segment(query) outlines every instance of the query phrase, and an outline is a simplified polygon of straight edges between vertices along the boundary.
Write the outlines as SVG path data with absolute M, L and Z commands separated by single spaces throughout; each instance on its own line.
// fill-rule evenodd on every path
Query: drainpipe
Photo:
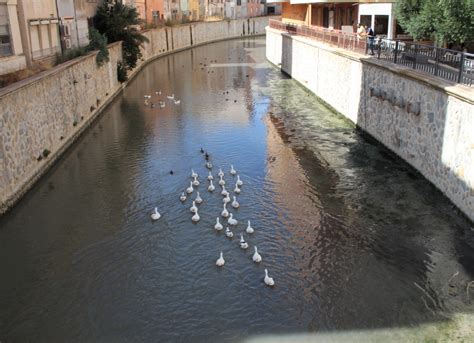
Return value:
M 77 47 L 80 47 L 79 33 L 78 31 L 77 18 L 76 11 L 75 0 L 73 0 L 73 6 L 75 22 L 76 31 L 77 43 Z
M 61 33 L 60 26 L 62 22 L 61 18 L 59 14 L 58 1 L 56 0 L 55 2 L 57 14 L 58 20 L 58 25 L 59 23 L 58 27 L 57 25 L 58 37 L 60 37 L 60 44 L 59 44 L 61 56 L 65 55 L 64 54 L 63 52 L 62 39 Z

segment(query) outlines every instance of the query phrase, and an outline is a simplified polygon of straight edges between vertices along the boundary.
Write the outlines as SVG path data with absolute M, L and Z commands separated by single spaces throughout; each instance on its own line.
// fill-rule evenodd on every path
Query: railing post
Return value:
M 381 50 L 381 46 L 380 42 L 381 43 L 379 39 L 377 44 L 376 42 L 377 46 L 376 44 L 377 52 L 377 58 L 380 59 Z M 375 44 L 375 40 L 374 38 L 374 42 Z
M 413 69 L 416 69 L 416 64 L 418 53 L 418 44 L 415 44 L 414 57 L 413 65 Z
M 459 72 L 457 80 L 458 83 L 462 83 L 463 72 L 464 62 L 464 57 L 465 57 L 464 53 L 461 53 L 460 63 Z
M 399 42 L 398 39 L 395 43 L 394 59 L 394 64 L 397 64 L 398 52 Z
M 439 49 L 437 48 L 435 48 L 435 66 L 434 75 L 437 76 L 438 76 L 439 66 Z

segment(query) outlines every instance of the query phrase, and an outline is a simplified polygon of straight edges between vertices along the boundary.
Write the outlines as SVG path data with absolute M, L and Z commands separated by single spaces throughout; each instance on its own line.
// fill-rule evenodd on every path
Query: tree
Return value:
M 123 58 L 128 70 L 135 67 L 138 59 L 142 57 L 140 46 L 149 40 L 139 32 L 137 27 L 141 22 L 138 13 L 134 7 L 125 5 L 118 1 L 113 3 L 105 1 L 98 9 L 94 19 L 94 26 L 98 31 L 106 36 L 109 42 L 123 41 Z
M 402 28 L 416 39 L 429 39 L 435 41 L 438 45 L 443 46 L 450 43 L 463 46 L 474 41 L 474 0 L 398 0 L 396 4 L 396 13 L 397 19 Z

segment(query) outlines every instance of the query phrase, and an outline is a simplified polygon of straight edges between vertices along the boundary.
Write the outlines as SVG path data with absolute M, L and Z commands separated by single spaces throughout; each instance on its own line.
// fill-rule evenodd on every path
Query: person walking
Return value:
M 375 33 L 372 27 L 369 27 L 367 31 L 368 42 L 369 44 L 370 55 L 374 55 L 375 36 Z

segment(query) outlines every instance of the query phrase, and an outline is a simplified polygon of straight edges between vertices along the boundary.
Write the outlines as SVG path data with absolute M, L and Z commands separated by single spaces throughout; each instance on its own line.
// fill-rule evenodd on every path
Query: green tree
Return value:
M 135 67 L 138 59 L 142 57 L 140 46 L 149 40 L 141 34 L 137 28 L 141 22 L 138 13 L 134 7 L 125 5 L 120 2 L 109 2 L 105 1 L 98 9 L 94 19 L 94 26 L 98 31 L 106 36 L 109 42 L 123 41 L 123 58 L 127 67 L 131 69 Z
M 402 28 L 416 39 L 429 39 L 434 41 L 441 46 L 451 43 L 455 44 L 464 45 L 474 42 L 474 0 L 398 0 L 396 4 L 396 11 L 397 19 Z
M 93 28 L 89 30 L 89 40 L 90 40 L 88 48 L 90 50 L 98 50 L 96 57 L 96 62 L 99 67 L 105 62 L 109 62 L 109 52 L 107 48 L 107 37 L 103 34 L 102 34 L 97 30 Z

